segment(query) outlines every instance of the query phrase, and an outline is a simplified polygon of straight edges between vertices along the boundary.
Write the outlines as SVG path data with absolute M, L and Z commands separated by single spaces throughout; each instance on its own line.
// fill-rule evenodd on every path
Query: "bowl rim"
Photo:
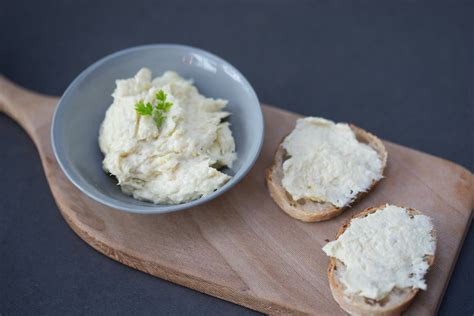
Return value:
M 257 95 L 252 86 L 244 75 L 236 68 L 231 64 L 222 58 L 214 54 L 199 48 L 180 44 L 163 43 L 161 44 L 151 44 L 136 46 L 120 50 L 105 56 L 90 65 L 81 72 L 68 86 L 60 98 L 55 108 L 52 118 L 50 137 L 51 137 L 51 144 L 55 158 L 66 177 L 84 194 L 95 201 L 114 209 L 131 213 L 146 214 L 159 214 L 179 211 L 191 208 L 205 203 L 210 201 L 224 193 L 241 181 L 254 165 L 261 152 L 264 138 L 265 125 L 261 105 Z M 197 199 L 185 203 L 172 205 L 162 204 L 155 204 L 145 201 L 141 201 L 144 203 L 149 203 L 149 205 L 132 205 L 122 201 L 119 201 L 103 193 L 96 191 L 92 192 L 83 186 L 82 182 L 66 161 L 62 153 L 56 138 L 58 134 L 57 130 L 58 120 L 64 112 L 64 99 L 91 73 L 96 70 L 106 62 L 110 60 L 136 51 L 145 50 L 152 48 L 166 48 L 190 50 L 199 53 L 216 60 L 228 66 L 240 76 L 244 85 L 248 87 L 252 97 L 257 103 L 259 111 L 257 111 L 258 117 L 254 118 L 258 120 L 260 130 L 256 131 L 258 134 L 258 140 L 257 149 L 251 158 L 250 162 L 244 166 L 227 182 L 221 187 L 207 195 Z M 255 145 L 250 149 L 255 151 Z

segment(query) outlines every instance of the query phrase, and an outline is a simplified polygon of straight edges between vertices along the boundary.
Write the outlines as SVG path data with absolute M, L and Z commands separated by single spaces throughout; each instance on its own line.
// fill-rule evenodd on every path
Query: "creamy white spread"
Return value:
M 116 88 L 112 95 L 114 101 L 107 111 L 100 130 L 99 145 L 104 155 L 103 168 L 117 178 L 122 191 L 138 199 L 163 204 L 177 204 L 196 199 L 211 193 L 226 183 L 230 177 L 217 169 L 225 166 L 230 167 L 236 158 L 234 141 L 228 122 L 223 121 L 230 113 L 223 111 L 227 100 L 207 98 L 199 93 L 191 81 L 184 79 L 171 70 L 152 80 L 151 71 L 143 67 L 133 78 L 116 81 Z M 156 95 L 162 89 L 167 95 L 167 100 L 173 104 L 163 124 L 158 128 L 151 116 L 138 116 L 135 110 L 135 105 L 138 101 L 153 102 Z
M 358 193 L 365 191 L 370 187 L 373 181 L 379 180 L 382 176 L 382 163 L 375 150 L 368 145 L 358 142 L 354 133 L 347 124 L 337 123 L 322 118 L 309 117 L 297 120 L 295 129 L 286 137 L 282 144 L 289 157 L 283 164 L 283 173 L 282 186 L 290 193 L 294 200 L 304 198 L 319 202 L 329 202 L 338 207 L 342 207 L 351 202 Z
M 346 293 L 355 294 L 375 300 L 380 300 L 387 296 L 393 288 L 417 288 L 424 289 L 428 288 L 423 278 L 429 266 L 425 259 L 425 255 L 434 255 L 436 246 L 434 238 L 431 234 L 433 227 L 429 217 L 424 215 L 415 215 L 410 217 L 405 208 L 387 204 L 384 208 L 362 218 L 356 218 L 351 221 L 350 225 L 338 239 L 325 245 L 323 251 L 329 256 L 337 258 L 345 265 L 345 270 L 340 271 L 340 281 L 346 286 Z

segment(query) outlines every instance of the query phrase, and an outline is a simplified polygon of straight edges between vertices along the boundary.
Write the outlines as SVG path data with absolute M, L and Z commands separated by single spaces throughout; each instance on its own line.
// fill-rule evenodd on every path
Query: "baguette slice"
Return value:
M 340 271 L 344 271 L 345 265 L 340 261 L 334 257 L 330 257 L 328 272 L 328 277 L 329 283 L 333 297 L 343 310 L 352 315 L 381 315 L 386 316 L 399 315 L 408 308 L 414 298 L 419 291 L 419 288 L 394 288 L 387 297 L 380 301 L 375 300 L 356 295 L 349 295 L 344 293 L 345 287 L 340 281 Z M 352 219 L 364 217 L 385 207 L 385 204 L 377 207 L 369 208 L 352 217 L 351 220 L 342 226 L 336 235 L 336 239 L 345 232 L 346 229 L 350 226 Z M 416 209 L 404 207 L 410 215 L 422 215 L 422 213 Z M 427 256 L 426 261 L 430 268 L 434 262 L 434 256 Z M 434 229 L 430 232 L 436 241 L 436 232 Z
M 294 201 L 291 195 L 285 189 L 282 184 L 283 174 L 283 162 L 288 158 L 285 150 L 280 144 L 275 154 L 272 166 L 266 170 L 266 180 L 270 195 L 279 207 L 285 212 L 292 217 L 300 220 L 304 222 L 315 222 L 328 220 L 340 214 L 348 207 L 359 200 L 375 187 L 378 181 L 373 181 L 371 185 L 365 192 L 361 192 L 351 201 L 342 207 L 337 207 L 331 203 L 327 202 L 316 202 L 309 199 L 301 199 Z M 368 145 L 376 151 L 382 163 L 381 174 L 382 176 L 386 166 L 387 160 L 387 152 L 382 141 L 374 135 L 354 125 L 350 124 L 351 129 L 360 143 L 364 143 Z

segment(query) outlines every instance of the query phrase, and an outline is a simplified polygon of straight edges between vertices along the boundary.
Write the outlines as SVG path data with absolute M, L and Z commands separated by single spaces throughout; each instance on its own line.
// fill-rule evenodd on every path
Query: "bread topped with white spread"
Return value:
M 334 298 L 343 309 L 353 315 L 399 315 L 408 307 L 420 288 L 426 291 L 427 287 L 424 277 L 429 268 L 433 264 L 436 248 L 436 234 L 430 218 L 419 211 L 414 209 L 387 204 L 377 207 L 367 209 L 353 217 L 350 222 L 342 226 L 336 236 L 336 240 L 330 242 L 323 247 L 323 251 L 330 257 L 328 272 L 329 283 Z
M 276 152 L 272 166 L 267 170 L 266 179 L 270 194 L 281 209 L 294 218 L 307 222 L 311 222 L 327 220 L 336 216 L 374 187 L 377 182 L 382 179 L 387 159 L 387 153 L 382 141 L 375 136 L 353 125 L 333 122 L 322 118 L 308 117 L 297 120 L 295 129 L 282 141 Z

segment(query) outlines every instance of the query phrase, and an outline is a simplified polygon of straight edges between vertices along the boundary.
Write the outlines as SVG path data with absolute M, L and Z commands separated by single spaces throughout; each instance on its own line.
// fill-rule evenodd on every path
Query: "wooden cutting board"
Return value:
M 86 243 L 107 256 L 138 270 L 265 313 L 300 313 L 334 315 L 344 314 L 332 298 L 328 284 L 326 272 L 328 261 L 321 248 L 328 240 L 332 240 L 340 226 L 354 214 L 368 207 L 390 202 L 417 208 L 431 216 L 438 233 L 438 249 L 434 266 L 427 276 L 428 291 L 420 291 L 407 313 L 413 315 L 427 315 L 435 313 L 442 298 L 471 219 L 474 205 L 474 177 L 470 172 L 451 162 L 385 141 L 389 156 L 386 177 L 365 199 L 332 221 L 317 223 L 303 223 L 289 217 L 276 206 L 268 195 L 264 180 L 264 170 L 270 165 L 274 151 L 281 138 L 293 128 L 297 115 L 268 106 L 263 106 L 266 124 L 265 140 L 261 155 L 253 169 L 236 187 L 210 203 L 185 211 L 161 215 L 147 215 L 129 214 L 100 205 L 84 195 L 69 182 L 60 169 L 53 155 L 50 142 L 50 126 L 52 113 L 58 99 L 29 92 L 0 77 L 0 108 L 23 126 L 32 138 L 38 148 L 48 181 L 57 204 L 66 222 Z

